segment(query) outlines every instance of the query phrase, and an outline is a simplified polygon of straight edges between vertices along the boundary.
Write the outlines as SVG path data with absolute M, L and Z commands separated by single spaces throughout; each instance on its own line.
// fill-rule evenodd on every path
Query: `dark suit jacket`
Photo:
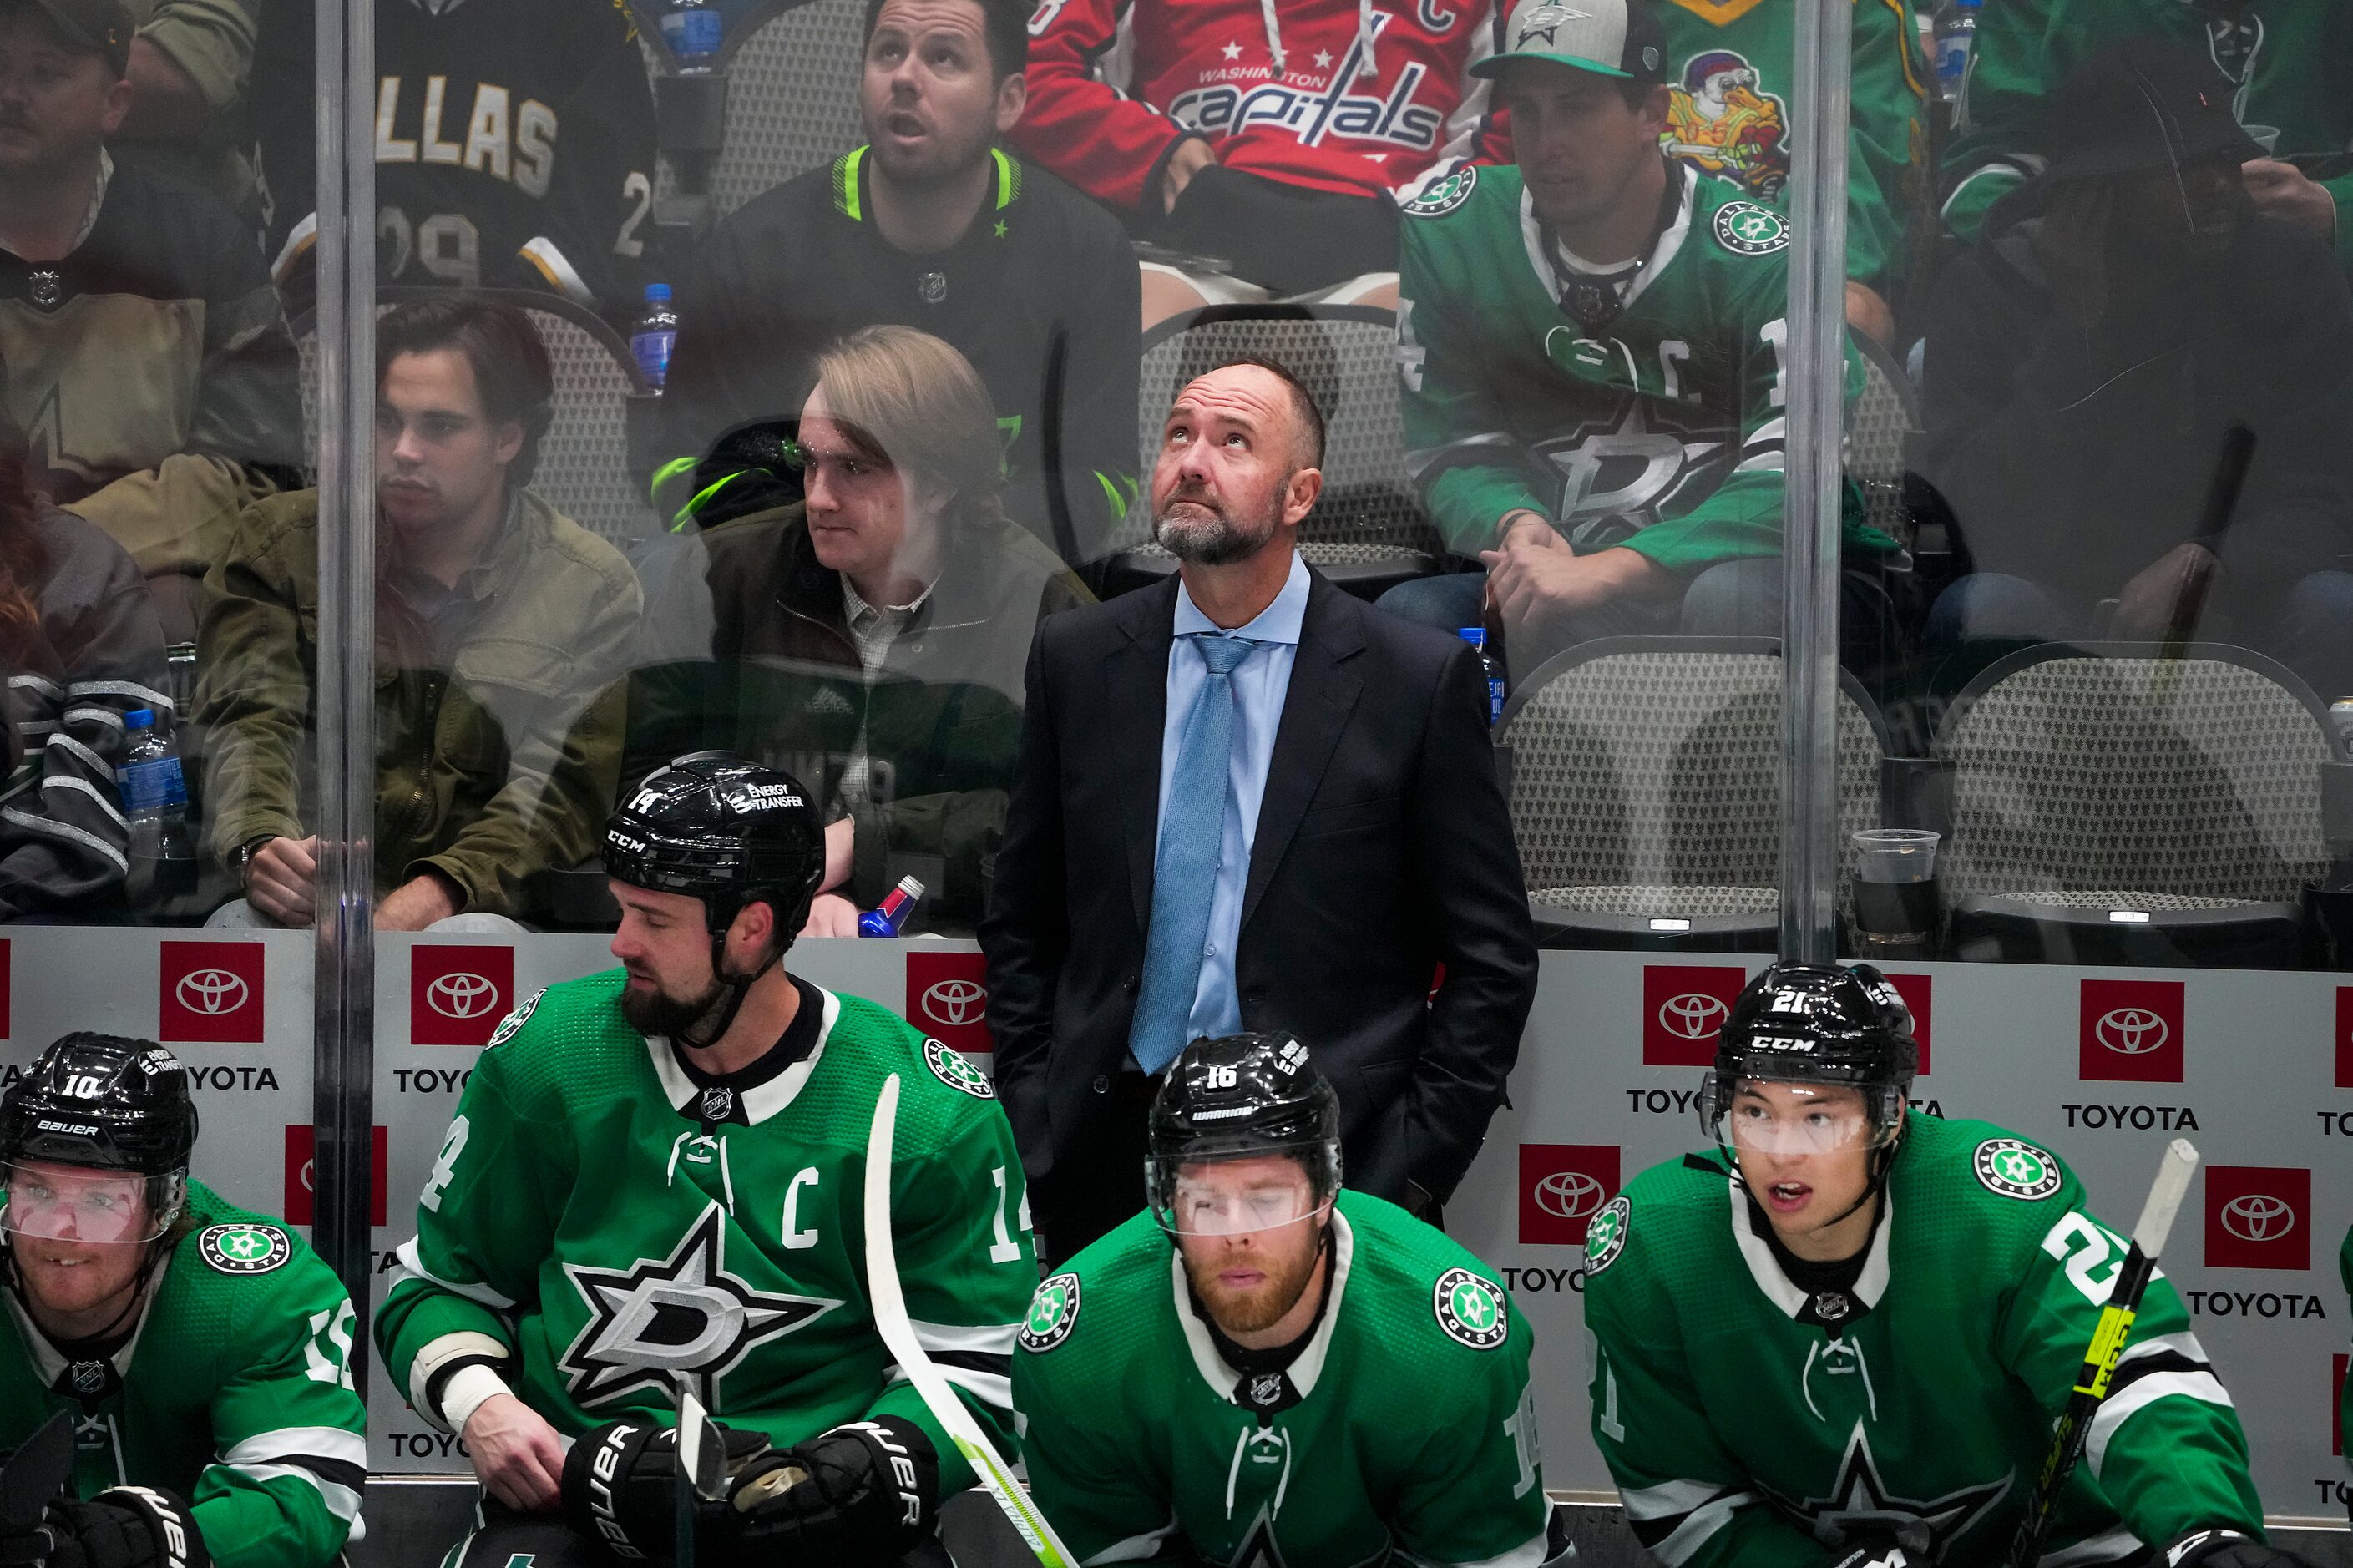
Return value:
M 1372 609 L 1314 575 L 1254 837 L 1235 966 L 1245 1027 L 1292 1032 L 1308 1046 L 1340 1095 L 1348 1185 L 1401 1200 L 1409 1179 L 1442 1201 L 1467 1170 L 1503 1094 L 1533 998 L 1537 963 L 1520 866 L 1493 762 L 1482 670 L 1468 645 Z M 1177 580 L 1042 621 L 1029 655 L 1021 751 L 981 942 L 987 956 L 997 1080 L 1032 1183 L 1088 1179 L 1089 1172 L 1055 1169 L 1109 1106 L 1104 1094 L 1123 1067 L 1145 957 L 1155 854 L 1167 665 Z M 1445 982 L 1426 1005 L 1439 963 Z

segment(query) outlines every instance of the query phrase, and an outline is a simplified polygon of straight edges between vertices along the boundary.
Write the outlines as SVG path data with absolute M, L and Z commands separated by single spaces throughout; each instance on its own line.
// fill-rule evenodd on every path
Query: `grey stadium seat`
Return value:
M 1996 660 L 1961 690 L 1939 730 L 1936 751 L 1951 770 L 1950 841 L 1940 870 L 1957 957 L 2023 961 L 2284 966 L 2303 962 L 2302 891 L 2326 869 L 2320 803 L 2322 768 L 2332 757 L 2324 710 L 2295 677 L 2259 655 L 2219 645 L 2190 645 L 2183 658 L 2159 658 L 2154 644 L 2036 646 Z
M 1535 670 L 1514 693 L 1497 730 L 1514 828 L 1536 927 L 1545 946 L 1772 951 L 1778 928 L 1781 816 L 1781 664 L 1775 643 L 1765 639 L 1644 637 L 1599 639 L 1572 647 Z M 1851 831 L 1878 825 L 1883 737 L 1873 705 L 1852 676 L 1841 671 L 1838 719 L 1838 785 L 1842 868 L 1852 871 Z
M 1850 331 L 1849 338 L 1862 362 L 1864 379 L 1862 395 L 1847 411 L 1844 447 L 1844 469 L 1862 492 L 1865 521 L 1909 550 L 1914 546 L 1915 529 L 1903 495 L 1908 443 L 1924 426 L 1914 391 L 1905 370 L 1877 342 L 1860 331 Z
M 1174 562 L 1149 539 L 1149 479 L 1168 407 L 1184 384 L 1230 355 L 1258 354 L 1285 365 L 1314 394 L 1327 424 L 1324 496 L 1300 530 L 1302 555 L 1343 585 L 1366 595 L 1437 569 L 1445 549 L 1405 472 L 1394 353 L 1395 313 L 1374 307 L 1252 304 L 1208 307 L 1176 316 L 1145 335 L 1140 379 L 1138 416 L 1140 463 L 1147 492 L 1112 546 L 1139 571 L 1166 573 Z
M 554 376 L 553 420 L 541 446 L 533 488 L 568 517 L 620 547 L 661 529 L 641 482 L 631 473 L 628 461 L 626 410 L 629 396 L 646 390 L 626 344 L 595 314 L 552 295 L 515 290 L 478 290 L 473 297 L 515 304 L 530 317 L 550 355 Z M 314 319 L 307 312 L 293 324 L 301 358 L 301 395 L 306 451 L 316 451 L 316 352 Z M 448 290 L 385 287 L 378 291 L 377 312 L 406 301 L 448 297 Z
M 865 139 L 857 103 L 863 49 L 863 0 L 810 0 L 794 6 L 761 6 L 731 26 L 723 57 L 728 88 L 724 127 L 707 185 L 719 216 L 732 212 L 753 197 L 813 168 L 822 167 Z

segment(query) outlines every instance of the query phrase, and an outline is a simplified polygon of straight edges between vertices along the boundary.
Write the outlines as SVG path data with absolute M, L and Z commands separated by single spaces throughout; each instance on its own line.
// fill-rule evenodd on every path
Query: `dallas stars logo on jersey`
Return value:
M 1931 1563 L 1942 1559 L 1947 1544 L 1968 1531 L 1983 1514 L 1997 1506 L 2010 1489 L 2015 1471 L 1995 1482 L 1960 1488 L 1936 1499 L 1917 1500 L 1898 1496 L 1883 1481 L 1863 1423 L 1857 1421 L 1833 1483 L 1824 1496 L 1796 1500 L 1773 1494 L 1788 1513 L 1810 1521 L 1814 1538 L 1838 1546 L 1865 1536 L 1893 1534 L 1906 1552 Z
M 561 1358 L 577 1400 L 585 1406 L 643 1388 L 666 1396 L 683 1387 L 716 1409 L 715 1385 L 758 1345 L 801 1329 L 842 1304 L 839 1300 L 754 1290 L 724 1268 L 723 1210 L 714 1202 L 664 1259 L 639 1259 L 627 1270 L 609 1270 L 566 1263 L 565 1269 L 594 1314 Z
M 209 1267 L 227 1274 L 252 1274 L 269 1271 L 285 1263 L 292 1254 L 290 1239 L 274 1226 L 257 1223 L 232 1223 L 208 1226 L 198 1237 L 198 1254 Z

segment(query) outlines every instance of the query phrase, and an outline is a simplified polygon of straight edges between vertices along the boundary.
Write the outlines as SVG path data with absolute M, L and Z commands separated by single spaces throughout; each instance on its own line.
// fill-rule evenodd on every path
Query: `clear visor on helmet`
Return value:
M 1703 1087 L 1700 1111 L 1712 1136 L 1736 1152 L 1785 1156 L 1820 1155 L 1881 1147 L 1892 1140 L 1901 1121 L 1904 1097 L 1890 1085 L 1860 1086 L 1743 1077 L 1731 1079 L 1712 1076 Z
M 1177 1236 L 1231 1236 L 1271 1230 L 1311 1218 L 1329 1208 L 1338 1186 L 1337 1153 L 1329 1144 L 1311 1142 L 1283 1147 L 1258 1146 L 1213 1154 L 1189 1149 L 1181 1158 L 1154 1156 L 1146 1162 L 1147 1195 L 1153 1214 L 1164 1230 Z
M 91 1243 L 143 1243 L 161 1236 L 176 1215 L 185 1181 L 181 1175 L 153 1177 L 135 1172 L 32 1162 L 0 1162 L 0 1231 L 38 1238 Z

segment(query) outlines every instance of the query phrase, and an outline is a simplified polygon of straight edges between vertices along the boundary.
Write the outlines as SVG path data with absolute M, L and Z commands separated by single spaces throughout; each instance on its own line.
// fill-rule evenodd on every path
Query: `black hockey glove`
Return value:
M 561 1483 L 560 1512 L 569 1525 L 619 1557 L 667 1563 L 673 1557 L 677 1526 L 677 1480 L 676 1432 L 645 1420 L 623 1420 L 593 1428 L 577 1438 L 566 1458 Z M 768 1452 L 769 1439 L 761 1432 L 727 1426 L 711 1422 L 724 1441 L 731 1477 Z M 731 1542 L 738 1523 L 724 1501 L 695 1504 L 697 1541 Z
M 2164 1568 L 2307 1568 L 2302 1558 L 2273 1548 L 2235 1529 L 2221 1528 L 2191 1531 L 2168 1543 L 2160 1555 Z
M 1912 1568 L 1912 1561 L 1904 1548 L 1891 1539 L 1881 1537 L 1857 1544 L 1835 1561 L 1831 1568 Z
M 744 1563 L 891 1561 L 905 1554 L 931 1534 L 935 1522 L 940 1465 L 932 1442 L 912 1423 L 888 1415 L 837 1427 L 754 1465 L 731 1500 L 743 1517 L 739 1537 Z
M 209 1568 L 209 1556 L 185 1501 L 164 1489 L 134 1486 L 109 1489 L 90 1500 L 60 1500 L 51 1503 L 44 1528 L 55 1542 L 45 1559 L 46 1568 Z

